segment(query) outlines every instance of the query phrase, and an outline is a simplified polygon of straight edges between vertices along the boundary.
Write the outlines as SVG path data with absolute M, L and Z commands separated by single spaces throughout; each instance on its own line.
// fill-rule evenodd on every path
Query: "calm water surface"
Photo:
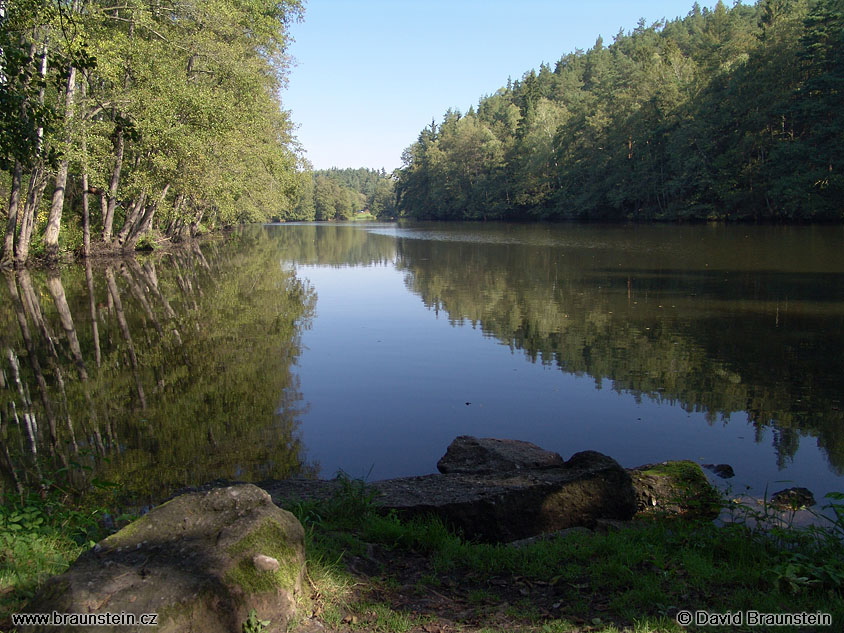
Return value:
M 372 479 L 430 473 L 452 438 L 462 434 L 526 439 L 565 456 L 587 448 L 610 454 L 627 467 L 671 458 L 732 464 L 736 472 L 733 489 L 760 494 L 793 485 L 809 486 L 817 496 L 844 488 L 844 418 L 841 401 L 844 368 L 844 229 L 840 227 L 605 226 L 331 224 L 252 227 L 226 243 L 214 243 L 190 253 L 92 269 L 69 267 L 57 275 L 10 276 L 0 290 L 3 358 L 2 420 L 9 450 L 3 457 L 6 486 L 34 481 L 48 462 L 69 463 L 79 486 L 96 477 L 121 483 L 152 498 L 173 487 L 220 477 L 256 479 L 304 474 L 331 477 L 339 470 Z

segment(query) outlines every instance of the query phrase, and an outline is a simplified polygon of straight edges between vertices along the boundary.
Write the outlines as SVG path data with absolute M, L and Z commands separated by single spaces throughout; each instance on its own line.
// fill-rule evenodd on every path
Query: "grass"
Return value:
M 0 508 L 0 614 L 6 615 L 20 611 L 34 594 L 38 586 L 46 579 L 65 570 L 80 554 L 106 535 L 98 519 L 105 512 L 98 508 L 82 509 L 65 505 L 65 499 L 58 493 L 44 495 L 32 493 L 23 497 L 7 498 Z M 0 615 L 0 629 L 4 618 Z
M 301 601 L 300 617 L 317 617 L 328 631 L 384 631 L 437 630 L 438 622 L 465 632 L 512 631 L 623 633 L 679 632 L 683 630 L 674 619 L 681 608 L 721 613 L 752 610 L 768 613 L 824 612 L 833 615 L 833 630 L 844 630 L 844 550 L 840 537 L 844 520 L 839 496 L 833 495 L 832 518 L 828 530 L 764 526 L 769 510 L 732 505 L 737 518 L 749 517 L 753 520 L 719 527 L 710 522 L 653 517 L 635 521 L 628 527 L 604 533 L 578 532 L 522 547 L 476 543 L 456 534 L 436 518 L 404 520 L 394 513 L 380 514 L 373 502 L 373 495 L 363 483 L 345 479 L 340 493 L 326 501 L 292 501 L 284 505 L 300 519 L 306 532 L 308 594 Z M 72 509 L 59 495 L 7 499 L 0 509 L 0 614 L 21 611 L 42 581 L 66 568 L 83 550 L 105 535 L 100 520 L 102 509 Z M 707 627 L 706 631 L 735 630 L 727 627 Z
M 580 532 L 520 548 L 471 542 L 451 532 L 437 518 L 403 520 L 395 514 L 379 514 L 362 482 L 344 481 L 344 490 L 330 501 L 289 504 L 307 529 L 309 569 L 319 577 L 342 578 L 343 591 L 319 589 L 328 609 L 358 617 L 371 608 L 367 592 L 390 597 L 387 604 L 400 604 L 407 595 L 399 596 L 396 587 L 406 587 L 404 594 L 442 595 L 472 611 L 473 630 L 592 631 L 682 631 L 674 619 L 681 608 L 721 613 L 752 610 L 768 613 L 824 612 L 833 615 L 833 630 L 844 629 L 844 549 L 837 535 L 842 525 L 834 521 L 830 529 L 764 528 L 764 516 L 755 517 L 752 528 L 739 523 L 719 527 L 710 522 L 655 517 L 633 522 L 630 527 L 606 533 Z M 393 606 L 395 621 L 387 617 L 383 600 L 378 622 L 394 622 L 384 630 L 407 631 L 402 608 Z M 386 582 L 376 574 L 362 576 L 358 570 L 361 558 L 371 558 L 372 567 L 396 577 Z M 332 592 L 338 601 L 329 608 Z M 758 512 L 745 507 L 744 513 Z

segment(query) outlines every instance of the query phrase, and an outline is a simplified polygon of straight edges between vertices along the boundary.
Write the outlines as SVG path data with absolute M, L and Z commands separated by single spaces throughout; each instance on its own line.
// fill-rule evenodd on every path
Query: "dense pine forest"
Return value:
M 544 64 L 482 100 L 464 114 L 450 109 L 439 124 L 432 122 L 405 152 L 396 187 L 400 214 L 420 219 L 525 219 L 842 221 L 844 209 L 844 0 L 761 0 L 753 6 L 736 3 L 731 9 L 720 2 L 711 10 L 694 6 L 686 18 L 646 25 L 643 20 L 631 33 L 619 33 L 608 46 L 600 37 L 590 50 L 568 53 L 552 66 Z
M 303 15 L 300 0 L 188 0 L 172 3 L 155 0 L 74 0 L 70 1 L 14 0 L 0 3 L 0 187 L 3 230 L 2 263 L 24 265 L 32 254 L 55 260 L 64 251 L 99 249 L 130 251 L 153 234 L 178 240 L 215 225 L 261 220 L 288 209 L 300 185 L 302 162 L 294 139 L 289 114 L 282 109 L 279 95 L 288 71 L 289 26 Z

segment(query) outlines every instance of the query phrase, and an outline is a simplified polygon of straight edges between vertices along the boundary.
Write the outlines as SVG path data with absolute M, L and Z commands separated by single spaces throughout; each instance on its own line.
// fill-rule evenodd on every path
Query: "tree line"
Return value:
M 646 25 L 643 19 L 631 33 L 620 32 L 608 47 L 600 37 L 589 51 L 578 50 L 562 57 L 553 68 L 545 63 L 483 99 L 465 114 L 450 109 L 438 125 L 434 120 L 405 152 L 397 178 L 398 212 L 419 219 L 540 219 L 808 221 L 841 221 L 844 217 L 844 88 L 844 0 L 761 0 L 752 6 L 737 3 L 730 9 L 720 2 L 711 10 L 695 5 L 685 18 Z
M 301 0 L 72 0 L 65 2 L 11 0 L 0 4 L 0 189 L 4 202 L 2 264 L 23 266 L 34 253 L 55 261 L 62 251 L 79 249 L 86 255 L 94 248 L 129 251 L 154 230 L 175 241 L 196 233 L 203 226 L 267 219 L 276 210 L 287 208 L 299 185 L 301 163 L 288 113 L 282 110 L 279 96 L 288 68 L 289 25 L 303 15 Z
M 395 184 L 391 176 L 383 168 L 379 170 L 364 168 L 332 168 L 325 170 L 306 170 L 302 172 L 298 189 L 291 210 L 279 218 L 302 221 L 347 220 L 351 219 L 358 213 L 364 213 L 376 218 L 392 218 L 396 216 L 395 195 Z

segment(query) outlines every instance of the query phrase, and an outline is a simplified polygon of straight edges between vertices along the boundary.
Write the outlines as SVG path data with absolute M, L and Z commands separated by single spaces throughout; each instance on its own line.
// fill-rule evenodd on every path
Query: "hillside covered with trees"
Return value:
M 843 0 L 761 0 L 752 6 L 737 3 L 731 9 L 720 2 L 711 10 L 694 6 L 686 18 L 639 26 L 630 33 L 620 32 L 608 46 L 599 37 L 592 49 L 565 54 L 554 66 L 544 64 L 486 97 L 464 114 L 449 109 L 440 124 L 432 123 L 405 152 L 397 183 L 399 213 L 419 219 L 528 219 L 841 221 L 844 217 L 844 6 Z
M 286 214 L 287 219 L 304 221 L 321 220 L 350 220 L 357 212 L 364 212 L 378 218 L 391 218 L 396 216 L 395 197 L 395 184 L 391 176 L 384 169 L 378 170 L 364 168 L 352 169 L 331 168 L 326 170 L 304 171 L 301 176 L 300 183 L 292 211 Z
M 301 0 L 187 0 L 169 4 L 158 0 L 77 0 L 58 2 L 19 0 L 0 3 L 0 187 L 3 230 L 2 263 L 24 265 L 33 252 L 55 260 L 63 250 L 98 248 L 131 250 L 152 228 L 176 240 L 196 232 L 203 222 L 210 226 L 266 219 L 287 209 L 300 184 L 302 161 L 297 150 L 288 113 L 281 108 L 279 94 L 288 70 L 289 25 L 303 15 Z

